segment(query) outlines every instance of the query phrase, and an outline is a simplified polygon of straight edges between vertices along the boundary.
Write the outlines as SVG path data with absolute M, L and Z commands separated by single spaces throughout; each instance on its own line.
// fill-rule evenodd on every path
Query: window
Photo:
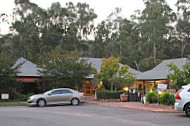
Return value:
M 62 90 L 63 92 L 63 94 L 73 93 L 69 90 Z
M 52 95 L 61 94 L 62 94 L 62 90 L 55 90 L 51 92 Z
M 187 92 L 190 92 L 190 88 L 189 88 Z
M 138 87 L 139 90 L 142 90 L 142 84 L 139 84 Z

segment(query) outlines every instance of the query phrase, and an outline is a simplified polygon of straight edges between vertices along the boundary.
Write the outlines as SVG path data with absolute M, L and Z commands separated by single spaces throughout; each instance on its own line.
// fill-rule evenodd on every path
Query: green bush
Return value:
M 120 99 L 120 95 L 124 92 L 122 91 L 114 91 L 104 90 L 101 90 L 97 91 L 97 98 L 100 99 Z
M 27 101 L 28 97 L 34 95 L 33 93 L 30 93 L 26 95 L 25 94 L 21 94 L 19 93 L 14 90 L 10 90 L 8 93 L 9 93 L 9 99 L 7 100 L 2 100 L 0 97 L 0 102 L 4 102 L 15 101 Z
M 0 89 L 0 102 L 4 102 L 5 100 L 5 102 L 12 101 L 26 101 L 29 96 L 34 95 L 34 93 L 30 93 L 26 95 L 22 94 L 21 94 L 14 88 L 7 88 L 3 90 Z M 2 99 L 1 98 L 1 94 L 6 94 L 4 93 L 9 94 L 9 99 L 4 100 Z
M 157 103 L 158 101 L 158 94 L 155 92 L 149 92 L 146 96 L 146 101 L 149 103 Z
M 175 101 L 175 99 L 174 95 L 171 95 L 167 92 L 163 92 L 160 96 L 160 103 L 166 105 L 174 105 Z
M 24 94 L 19 94 L 17 98 L 16 99 L 16 100 L 21 101 L 27 101 L 28 97 L 34 95 L 34 93 L 30 93 L 26 95 Z
M 1 97 L 0 100 L 1 101 L 9 101 L 17 99 L 19 97 L 19 93 L 15 90 L 17 89 L 12 88 L 8 88 L 8 89 L 1 91 L 0 92 L 0 97 L 1 95 L 1 94 L 5 94 L 3 93 L 9 94 L 9 99 L 7 100 L 1 100 Z

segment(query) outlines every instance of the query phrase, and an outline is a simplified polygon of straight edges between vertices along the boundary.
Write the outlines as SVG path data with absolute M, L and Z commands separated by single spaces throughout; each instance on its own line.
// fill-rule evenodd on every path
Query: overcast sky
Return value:
M 106 19 L 109 14 L 117 7 L 122 8 L 122 13 L 123 17 L 128 18 L 133 14 L 135 10 L 142 10 L 144 9 L 144 5 L 143 0 L 29 0 L 39 5 L 41 7 L 45 9 L 46 9 L 51 6 L 52 3 L 55 2 L 59 1 L 62 6 L 65 6 L 65 3 L 71 1 L 75 4 L 79 2 L 83 3 L 85 2 L 89 4 L 91 9 L 92 8 L 93 8 L 98 16 L 98 17 L 95 21 L 96 24 L 101 22 L 102 20 Z M 12 9 L 15 7 L 14 2 L 14 0 L 1 0 L 0 5 L 0 14 L 3 13 L 9 14 L 9 16 L 12 12 Z M 0 24 L 0 34 L 7 33 L 8 29 L 8 25 L 4 24 Z M 175 5 L 177 0 L 166 0 L 170 6 L 171 8 L 176 10 Z

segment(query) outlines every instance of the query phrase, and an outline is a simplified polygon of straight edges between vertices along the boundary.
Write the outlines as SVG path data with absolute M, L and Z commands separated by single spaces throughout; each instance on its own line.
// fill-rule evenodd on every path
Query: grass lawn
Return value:
M 27 103 L 23 102 L 0 102 L 0 106 L 27 106 Z

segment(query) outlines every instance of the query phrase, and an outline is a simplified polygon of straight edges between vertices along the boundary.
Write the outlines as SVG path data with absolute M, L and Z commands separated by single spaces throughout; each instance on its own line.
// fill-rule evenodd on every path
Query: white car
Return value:
M 175 109 L 175 110 L 180 111 L 185 111 L 186 114 L 189 118 L 190 116 L 190 84 L 188 85 L 182 86 L 182 90 L 181 88 L 176 94 L 175 98 L 176 100 L 174 105 Z

